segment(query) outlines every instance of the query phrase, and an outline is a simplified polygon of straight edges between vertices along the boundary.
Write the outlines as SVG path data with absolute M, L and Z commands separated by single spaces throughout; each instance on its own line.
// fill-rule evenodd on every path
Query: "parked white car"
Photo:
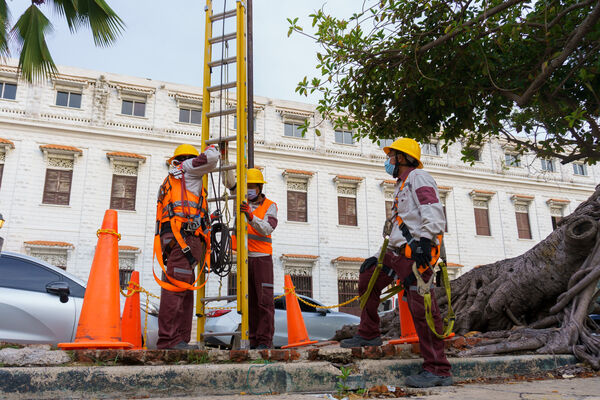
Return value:
M 56 345 L 58 343 L 74 341 L 86 286 L 85 282 L 61 269 L 36 258 L 21 254 L 9 252 L 1 252 L 0 260 L 0 341 L 23 344 L 43 343 Z M 148 348 L 155 348 L 158 337 L 158 308 L 152 303 L 148 313 Z M 141 301 L 141 318 L 142 336 L 145 320 L 145 302 Z M 121 312 L 126 299 L 121 295 Z
M 307 331 L 310 340 L 330 340 L 342 326 L 359 324 L 360 318 L 354 315 L 310 306 L 302 302 L 299 302 L 302 314 Z M 209 333 L 226 332 L 235 332 L 241 323 L 241 317 L 236 310 L 236 301 L 232 301 L 220 309 L 210 311 L 206 315 L 205 331 Z M 285 296 L 275 300 L 275 330 L 273 340 L 274 347 L 280 347 L 288 344 L 287 331 L 287 314 Z M 208 337 L 205 343 L 219 346 L 232 347 L 234 342 L 233 335 Z M 323 304 L 309 297 L 299 296 L 312 304 L 322 306 Z M 275 298 L 281 294 L 275 294 Z

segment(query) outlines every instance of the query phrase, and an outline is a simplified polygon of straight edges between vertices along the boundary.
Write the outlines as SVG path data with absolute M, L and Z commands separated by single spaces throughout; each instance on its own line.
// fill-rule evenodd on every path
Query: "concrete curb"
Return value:
M 0 397 L 8 399 L 39 398 L 83 398 L 92 396 L 98 398 L 160 396 L 208 395 L 284 393 L 319 392 L 334 392 L 341 371 L 328 362 L 295 362 L 289 363 L 255 364 L 213 364 L 157 366 L 71 367 L 0 368 Z M 576 363 L 576 359 L 570 355 L 526 355 L 460 359 L 451 359 L 455 380 L 482 377 L 498 377 L 542 371 Z M 421 360 L 364 360 L 357 363 L 358 373 L 347 378 L 346 385 L 352 388 L 367 387 L 382 384 L 402 385 L 405 377 L 421 370 Z

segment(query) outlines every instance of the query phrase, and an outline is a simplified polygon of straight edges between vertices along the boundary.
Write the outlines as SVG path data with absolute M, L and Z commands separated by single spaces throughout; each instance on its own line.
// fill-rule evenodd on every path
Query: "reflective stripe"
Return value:
M 193 271 L 191 270 L 180 268 L 174 268 L 174 273 L 179 273 L 188 275 L 192 275 L 193 273 Z
M 184 201 L 174 201 L 171 203 L 173 206 L 174 207 L 181 207 L 182 205 L 186 207 L 189 207 L 198 208 L 199 204 L 198 203 L 193 201 L 186 200 Z
M 273 284 L 267 283 L 262 283 L 262 287 L 264 287 L 273 288 L 274 286 Z
M 253 234 L 249 234 L 247 235 L 248 239 L 264 242 L 268 243 L 272 243 L 272 239 L 267 237 L 255 235 Z

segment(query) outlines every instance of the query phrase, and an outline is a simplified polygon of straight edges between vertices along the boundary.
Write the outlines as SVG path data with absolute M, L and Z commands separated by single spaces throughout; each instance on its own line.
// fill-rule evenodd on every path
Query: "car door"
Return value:
M 63 281 L 62 277 L 59 273 L 34 262 L 10 255 L 0 254 L 0 317 L 0 341 L 20 343 L 51 343 L 68 342 L 73 339 L 76 316 L 76 303 L 70 295 L 66 303 L 62 303 L 57 295 L 46 293 L 46 285 L 52 282 Z

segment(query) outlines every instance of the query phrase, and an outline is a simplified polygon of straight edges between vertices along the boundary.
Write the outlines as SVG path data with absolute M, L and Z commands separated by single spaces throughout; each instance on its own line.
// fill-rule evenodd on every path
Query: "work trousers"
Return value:
M 251 347 L 255 347 L 261 344 L 271 348 L 273 343 L 274 325 L 273 273 L 273 268 L 272 255 L 267 256 L 253 257 L 248 258 L 249 321 L 249 338 Z
M 419 340 L 420 351 L 424 359 L 423 369 L 440 376 L 450 376 L 450 365 L 444 353 L 444 342 L 433 333 L 427 324 L 425 315 L 424 298 L 417 293 L 415 286 L 404 291 Z M 378 307 L 382 290 L 392 282 L 393 278 L 381 272 L 362 311 L 358 334 L 365 339 L 372 339 L 380 335 L 380 319 L 378 313 Z M 384 264 L 394 270 L 402 282 L 412 274 L 412 268 L 413 260 L 403 256 L 398 256 L 389 250 L 384 257 Z M 370 279 L 376 267 L 373 267 L 359 275 L 359 294 L 361 295 L 366 292 Z M 437 332 L 442 332 L 443 326 L 438 306 L 435 297 L 432 292 L 432 312 Z M 431 276 L 432 272 L 429 268 L 422 275 L 426 282 Z
M 162 288 L 158 320 L 159 328 L 157 346 L 158 350 L 171 348 L 181 342 L 189 343 L 190 339 L 193 316 L 194 292 L 189 290 L 175 292 Z M 192 284 L 195 279 L 195 266 L 190 265 L 179 244 L 175 244 L 168 256 L 166 268 L 169 276 L 177 280 Z M 187 236 L 185 240 L 196 260 L 203 265 L 206 247 L 202 238 L 194 236 Z M 161 242 L 163 249 L 171 240 L 175 240 L 172 233 L 168 233 L 161 236 Z M 162 281 L 169 282 L 163 273 Z

